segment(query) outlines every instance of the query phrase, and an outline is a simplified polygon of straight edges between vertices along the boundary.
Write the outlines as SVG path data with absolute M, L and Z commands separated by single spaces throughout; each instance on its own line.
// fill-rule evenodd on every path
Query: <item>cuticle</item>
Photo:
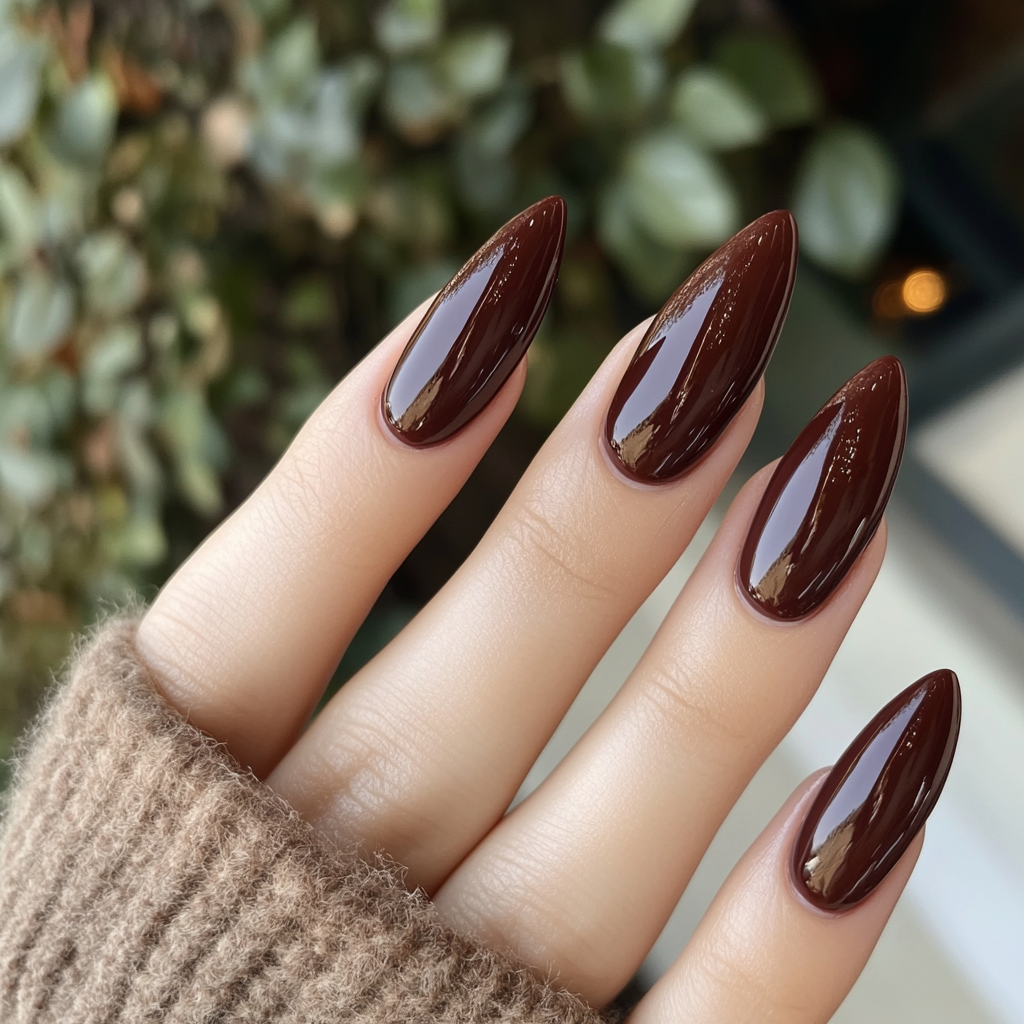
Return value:
M 462 428 L 450 436 L 434 443 L 425 443 L 413 444 L 401 437 L 391 426 L 384 411 L 383 398 L 376 403 L 376 417 L 379 429 L 387 441 L 402 451 L 414 451 L 437 450 L 454 441 L 461 435 Z M 463 427 L 467 426 L 474 421 L 470 419 Z
M 875 537 L 884 519 L 884 515 L 867 538 L 858 554 L 838 583 L 819 604 L 801 616 L 784 619 L 775 617 L 764 611 L 762 606 L 752 597 L 741 579 L 740 568 L 743 546 L 737 556 L 734 573 L 734 583 L 743 601 L 757 619 L 768 622 L 773 625 L 789 627 L 802 625 L 812 620 L 824 611 L 837 596 L 847 587 L 851 585 L 851 578 Z
M 614 477 L 619 481 L 637 490 L 649 492 L 667 489 L 682 482 L 709 456 L 715 445 L 703 453 L 675 476 L 663 480 L 641 479 L 628 473 L 622 465 L 607 439 L 605 432 L 606 415 L 600 421 L 597 439 L 597 445 L 606 464 Z
M 860 908 L 865 901 L 874 893 L 875 889 L 873 889 L 854 904 L 840 909 L 832 909 L 824 908 L 814 903 L 806 893 L 806 887 L 801 880 L 796 877 L 794 866 L 790 855 L 785 872 L 792 893 L 805 909 L 825 920 L 836 920 L 841 919 Z
M 863 902 L 870 897 L 871 892 L 853 905 L 836 910 L 822 907 L 813 902 L 802 879 L 797 877 L 794 862 L 794 848 L 799 839 L 800 832 L 814 803 L 816 797 L 832 772 L 834 765 L 818 769 L 801 802 L 794 810 L 794 815 L 803 808 L 803 812 L 799 817 L 799 823 L 792 829 L 782 870 L 791 893 L 794 898 L 804 909 L 825 920 L 834 920 L 842 918 L 860 907 Z
M 800 626 L 816 616 L 827 605 L 831 595 L 821 604 L 804 615 L 796 618 L 786 619 L 778 618 L 763 610 L 762 606 L 752 597 L 740 577 L 740 563 L 742 556 L 742 545 L 740 551 L 736 558 L 733 579 L 736 590 L 742 604 L 757 621 L 763 622 L 775 627 L 790 628 Z

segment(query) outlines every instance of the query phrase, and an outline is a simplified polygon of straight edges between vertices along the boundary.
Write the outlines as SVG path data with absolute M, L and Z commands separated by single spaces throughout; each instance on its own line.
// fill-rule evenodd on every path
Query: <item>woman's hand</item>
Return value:
M 791 222 L 771 214 L 703 267 L 659 317 L 634 361 L 646 324 L 624 337 L 542 449 L 476 550 L 433 601 L 303 729 L 339 659 L 385 583 L 464 482 L 512 410 L 526 377 L 517 351 L 466 384 L 456 359 L 421 409 L 390 379 L 426 308 L 415 311 L 344 380 L 313 415 L 268 479 L 168 582 L 140 626 L 137 645 L 167 699 L 338 843 L 387 852 L 428 893 L 447 922 L 489 944 L 510 947 L 540 971 L 599 1006 L 615 996 L 644 959 L 728 810 L 813 695 L 878 571 L 886 542 L 881 516 L 898 464 L 905 420 L 904 378 L 895 360 L 872 364 L 814 421 L 772 481 L 770 501 L 757 511 L 773 470 L 761 470 L 744 487 L 655 639 L 611 706 L 548 780 L 513 813 L 504 814 L 528 770 L 610 642 L 687 546 L 740 459 L 763 400 L 760 379 L 787 305 L 796 254 Z M 826 1021 L 859 975 L 908 877 L 921 845 L 916 822 L 861 902 L 842 913 L 827 912 L 811 866 L 804 890 L 790 868 L 795 842 L 823 778 L 804 783 L 737 866 L 680 959 L 633 1013 L 636 1022 Z M 558 267 L 520 218 L 444 291 L 397 379 L 405 388 L 425 348 L 473 337 L 462 301 L 485 271 L 492 289 L 470 303 L 478 333 L 518 308 L 528 345 L 552 279 L 525 274 L 538 258 Z M 516 250 L 520 262 L 499 281 L 492 257 Z M 829 867 L 832 887 L 843 886 L 843 858 Z M 629 408 L 643 429 L 629 430 Z

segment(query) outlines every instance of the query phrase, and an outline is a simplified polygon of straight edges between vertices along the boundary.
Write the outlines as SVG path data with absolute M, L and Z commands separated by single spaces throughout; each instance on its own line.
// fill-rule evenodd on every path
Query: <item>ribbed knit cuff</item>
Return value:
M 513 957 L 484 949 L 440 925 L 428 900 L 407 892 L 394 865 L 369 865 L 330 846 L 264 785 L 238 767 L 226 751 L 191 726 L 157 695 L 133 647 L 134 623 L 111 622 L 86 646 L 29 737 L 9 797 L 0 835 L 0 1021 L 6 1022 L 305 1022 L 531 1022 L 593 1024 L 606 1020 L 571 995 L 546 986 Z

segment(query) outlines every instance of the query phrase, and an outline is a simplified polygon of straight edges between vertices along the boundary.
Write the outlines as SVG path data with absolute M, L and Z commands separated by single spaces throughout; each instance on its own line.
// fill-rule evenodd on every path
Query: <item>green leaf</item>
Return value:
M 846 277 L 855 278 L 864 274 L 881 254 L 895 225 L 899 204 L 899 178 L 894 162 L 879 139 L 862 126 L 847 124 L 826 129 L 814 140 L 806 153 L 794 190 L 793 211 L 799 225 L 802 251 L 827 269 Z
M 111 141 L 118 110 L 116 91 L 110 79 L 102 73 L 94 73 L 85 79 L 64 99 L 57 111 L 55 145 L 61 155 L 79 163 L 90 165 L 98 164 L 106 153 Z
M 109 316 L 118 316 L 128 311 L 140 301 L 146 291 L 146 268 L 141 256 L 132 249 L 123 235 L 115 231 L 106 230 L 92 234 L 83 241 L 76 252 L 76 261 L 85 283 L 87 304 L 94 310 Z
M 55 430 L 65 427 L 70 421 L 75 411 L 76 397 L 75 381 L 71 374 L 59 366 L 51 366 L 38 381 L 38 387 L 48 406 L 50 426 Z
M 109 380 L 123 375 L 137 368 L 141 363 L 144 355 L 140 328 L 135 322 L 123 322 L 114 325 L 104 332 L 93 344 L 83 359 L 82 370 L 84 377 L 88 380 Z
M 401 55 L 429 47 L 439 39 L 442 30 L 444 13 L 442 0 L 390 0 L 376 21 L 375 28 L 378 42 L 384 50 L 394 55 Z
M 46 176 L 39 206 L 40 232 L 45 242 L 50 245 L 65 243 L 82 232 L 87 211 L 91 202 L 91 174 L 73 166 L 54 163 Z
M 313 86 L 320 66 L 320 53 L 315 22 L 306 17 L 299 17 L 292 21 L 274 40 L 267 51 L 266 66 L 270 85 L 276 97 L 289 101 L 304 98 Z
M 74 295 L 68 284 L 53 277 L 45 271 L 27 271 L 18 285 L 11 308 L 8 329 L 8 348 L 16 358 L 37 358 L 47 356 L 58 347 L 70 329 L 74 313 Z
M 471 135 L 463 135 L 457 140 L 453 153 L 455 174 L 460 198 L 469 208 L 482 212 L 500 212 L 511 199 L 516 177 L 512 164 L 504 155 L 493 153 L 479 146 Z
M 5 27 L 0 33 L 0 145 L 6 145 L 18 139 L 26 130 L 34 117 L 38 103 L 41 65 L 44 53 L 43 48 L 38 42 L 24 37 L 22 33 L 10 27 Z
M 528 88 L 519 80 L 512 80 L 506 84 L 498 94 L 479 107 L 462 129 L 462 136 L 467 139 L 478 152 L 493 157 L 504 157 L 510 152 L 530 125 L 533 115 L 531 97 Z
M 323 327 L 333 320 L 335 312 L 334 300 L 327 279 L 317 276 L 303 279 L 294 284 L 287 294 L 282 312 L 282 318 L 286 327 L 298 330 Z
M 0 488 L 20 504 L 30 509 L 39 508 L 47 504 L 52 498 L 60 485 L 68 480 L 69 468 L 66 461 L 50 453 L 24 449 L 12 445 L 0 444 Z
M 460 196 L 468 207 L 486 213 L 500 213 L 506 210 L 515 187 L 516 175 L 509 153 L 530 125 L 533 113 L 528 89 L 518 79 L 507 83 L 498 94 L 480 106 L 462 127 L 453 152 L 455 173 Z
M 201 393 L 184 389 L 167 395 L 161 406 L 159 417 L 160 433 L 174 455 L 178 486 L 184 497 L 195 510 L 205 515 L 212 515 L 221 508 L 222 498 L 216 467 L 222 463 L 226 452 L 225 441 L 217 424 L 213 419 Z
M 47 524 L 38 520 L 34 521 L 30 519 L 21 530 L 18 539 L 17 559 L 22 573 L 32 579 L 37 579 L 47 573 L 52 566 L 54 549 L 53 534 Z
M 353 160 L 358 154 L 361 143 L 361 134 L 354 108 L 352 86 L 347 75 L 342 70 L 323 73 L 318 80 L 316 101 L 307 136 L 312 162 L 316 165 L 334 165 L 347 163 Z
M 50 442 L 56 425 L 45 392 L 38 387 L 28 384 L 5 388 L 0 406 L 0 437 L 5 439 L 24 438 L 26 433 L 34 444 L 45 445 Z
M 412 142 L 422 145 L 434 141 L 455 115 L 451 97 L 433 66 L 424 60 L 417 59 L 401 62 L 393 66 L 387 80 L 384 98 L 384 112 L 399 131 Z
M 288 0 L 248 0 L 247 5 L 256 15 L 260 19 L 265 22 L 272 21 L 284 14 L 288 6 Z
M 767 118 L 743 90 L 727 75 L 710 66 L 692 67 L 680 76 L 673 93 L 671 106 L 674 117 L 681 122 L 695 142 L 714 150 L 729 150 L 760 143 L 770 131 Z
M 506 76 L 511 47 L 511 37 L 505 29 L 493 27 L 465 31 L 447 40 L 439 57 L 439 63 L 443 76 L 451 90 L 466 100 L 474 100 L 492 93 L 500 87 Z
M 624 183 L 618 181 L 606 188 L 600 198 L 597 209 L 597 235 L 602 245 L 625 275 L 632 289 L 642 298 L 653 303 L 660 303 L 680 284 L 687 270 L 693 266 L 694 258 L 688 253 L 667 247 L 651 239 L 640 227 L 635 220 Z
M 708 248 L 722 242 L 737 229 L 739 215 L 738 202 L 731 185 L 716 162 L 679 133 L 662 131 L 642 138 L 627 152 L 624 171 L 628 201 L 636 221 L 651 238 L 672 249 Z
M 90 413 L 98 415 L 108 412 L 113 408 L 117 399 L 120 378 L 141 366 L 144 356 L 140 326 L 132 322 L 125 322 L 114 325 L 102 334 L 90 347 L 84 358 L 82 366 L 83 382 L 83 404 Z
M 155 503 L 160 499 L 163 489 L 163 470 L 147 436 L 153 419 L 153 400 L 148 382 L 142 379 L 130 380 L 123 388 L 117 405 L 116 427 L 119 460 L 127 480 L 136 499 Z
M 22 262 L 38 244 L 41 229 L 39 205 L 35 194 L 24 175 L 19 169 L 8 165 L 0 165 L 0 225 L 3 248 L 9 252 L 14 262 Z
M 662 47 L 672 43 L 682 30 L 695 6 L 696 0 L 618 0 L 600 21 L 599 33 L 607 41 L 630 47 L 644 49 L 654 47 Z
M 778 127 L 794 127 L 814 120 L 822 114 L 823 100 L 814 72 L 796 45 L 785 37 L 742 32 L 726 38 L 718 48 L 716 57 L 719 67 L 736 81 Z
M 584 51 L 565 54 L 561 66 L 563 91 L 568 104 L 582 119 L 590 121 L 626 122 L 636 120 L 661 93 L 664 80 L 664 67 L 659 57 L 651 53 L 632 50 L 620 45 L 603 42 L 593 45 Z
M 113 559 L 122 566 L 137 567 L 146 567 L 154 565 L 163 560 L 167 552 L 167 540 L 160 520 L 152 511 L 135 511 L 128 521 L 109 539 L 108 548 Z

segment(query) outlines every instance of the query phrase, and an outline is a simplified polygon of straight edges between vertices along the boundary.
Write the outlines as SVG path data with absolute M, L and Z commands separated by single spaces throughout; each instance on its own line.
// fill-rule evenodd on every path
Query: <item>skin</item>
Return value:
M 608 403 L 647 325 L 641 324 L 620 342 L 542 449 L 477 549 L 432 602 L 302 730 L 343 650 L 389 577 L 459 489 L 510 413 L 524 384 L 525 366 L 517 369 L 489 407 L 454 438 L 433 448 L 413 450 L 394 438 L 379 420 L 380 392 L 427 305 L 423 304 L 342 381 L 307 423 L 271 475 L 168 582 L 140 625 L 138 646 L 166 697 L 337 842 L 385 852 L 409 868 L 409 884 L 423 886 L 448 922 L 490 944 L 514 948 L 543 974 L 600 1006 L 627 982 L 653 943 L 719 825 L 746 784 L 812 696 L 879 570 L 885 547 L 884 523 L 837 590 L 817 613 L 797 623 L 778 623 L 758 614 L 736 589 L 736 560 L 771 467 L 749 480 L 634 673 L 602 717 L 547 781 L 510 815 L 503 814 L 537 755 L 612 640 L 686 547 L 735 467 L 755 427 L 764 389 L 760 384 L 707 456 L 683 478 L 658 486 L 639 485 L 615 471 L 599 440 Z M 917 857 L 919 839 L 871 897 L 843 915 L 824 915 L 798 897 L 788 876 L 788 859 L 814 780 L 803 785 L 733 872 L 686 951 L 633 1013 L 633 1024 L 827 1021 L 865 964 Z

